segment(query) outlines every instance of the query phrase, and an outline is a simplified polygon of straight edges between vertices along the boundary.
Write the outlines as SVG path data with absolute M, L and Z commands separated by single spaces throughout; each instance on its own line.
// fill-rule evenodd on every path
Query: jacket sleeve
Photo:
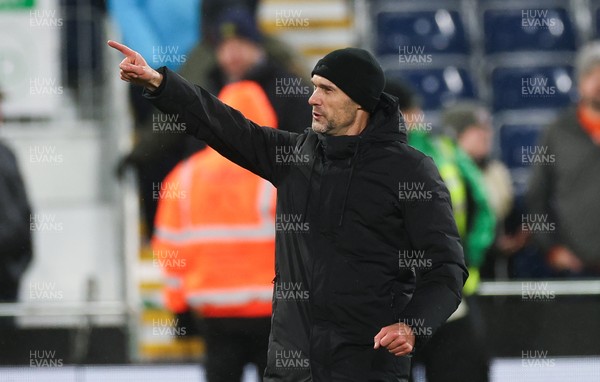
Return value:
M 550 221 L 556 221 L 555 215 L 552 206 L 553 192 L 553 172 L 554 166 L 534 165 L 531 170 L 532 170 L 528 185 L 528 190 L 526 196 L 527 212 L 531 214 L 544 215 L 548 216 Z M 552 247 L 560 244 L 559 235 L 553 232 L 534 233 L 533 238 L 537 245 L 539 245 L 543 253 L 546 254 L 550 251 Z M 541 141 L 542 145 L 548 147 L 548 152 L 553 154 L 552 137 L 553 124 L 543 134 Z
M 425 157 L 415 169 L 412 175 L 414 182 L 421 183 L 430 196 L 427 200 L 405 202 L 403 208 L 408 236 L 413 250 L 423 251 L 427 266 L 415 270 L 417 278 L 416 286 L 411 300 L 401 313 L 401 320 L 413 325 L 423 325 L 422 329 L 413 327 L 416 334 L 416 346 L 420 346 L 433 332 L 439 328 L 456 309 L 461 301 L 461 291 L 468 274 L 464 261 L 463 251 L 451 208 L 449 192 L 443 182 L 435 165 L 430 157 Z
M 238 111 L 226 105 L 201 87 L 191 84 L 173 71 L 164 67 L 159 70 L 164 76 L 160 87 L 154 92 L 144 91 L 145 97 L 152 101 L 157 108 L 170 115 L 172 119 L 185 125 L 186 132 L 204 141 L 219 153 L 233 162 L 266 179 L 275 185 L 280 177 L 279 171 L 284 171 L 287 166 L 276 166 L 276 151 L 278 147 L 293 146 L 299 134 L 297 134 L 260 126 L 247 119 Z

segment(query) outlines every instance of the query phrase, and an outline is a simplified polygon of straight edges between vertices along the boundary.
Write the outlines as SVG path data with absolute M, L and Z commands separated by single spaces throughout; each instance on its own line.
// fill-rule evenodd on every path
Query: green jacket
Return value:
M 408 133 L 409 144 L 432 158 L 436 164 L 444 181 L 450 192 L 455 220 L 464 245 L 465 260 L 469 268 L 470 275 L 463 292 L 469 295 L 476 290 L 479 283 L 479 268 L 485 259 L 486 252 L 494 240 L 496 219 L 493 211 L 487 200 L 484 181 L 481 172 L 467 154 L 450 138 L 438 135 L 431 135 L 425 132 L 413 131 Z M 467 220 L 467 191 L 473 202 L 474 208 L 471 214 L 471 221 Z

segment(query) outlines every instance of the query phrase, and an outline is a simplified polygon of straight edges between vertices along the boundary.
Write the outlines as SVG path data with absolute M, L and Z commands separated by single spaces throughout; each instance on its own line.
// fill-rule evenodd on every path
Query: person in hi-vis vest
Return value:
M 204 326 L 207 355 L 206 367 L 208 381 L 240 381 L 245 363 L 255 363 L 260 379 L 267 362 L 267 349 L 271 315 L 274 271 L 276 190 L 269 182 L 234 164 L 209 147 L 182 162 L 166 177 L 155 221 L 155 233 L 152 241 L 153 253 L 169 257 L 172 261 L 162 262 L 166 277 L 165 300 L 167 308 L 175 313 L 182 313 L 190 309 L 201 318 Z M 278 126 L 277 116 L 263 89 L 254 81 L 241 81 L 224 86 L 218 97 L 225 103 L 239 110 L 248 118 L 261 125 Z

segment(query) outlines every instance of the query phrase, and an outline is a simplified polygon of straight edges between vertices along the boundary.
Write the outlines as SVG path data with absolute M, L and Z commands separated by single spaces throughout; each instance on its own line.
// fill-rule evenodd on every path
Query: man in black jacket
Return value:
M 462 286 L 467 276 L 462 249 L 450 206 L 449 195 L 432 160 L 407 145 L 404 125 L 396 99 L 382 92 L 385 82 L 382 70 L 371 54 L 361 49 L 347 48 L 332 52 L 319 61 L 312 72 L 313 93 L 309 100 L 312 107 L 312 127 L 299 134 L 257 126 L 200 87 L 192 85 L 169 69 L 152 70 L 137 52 L 110 40 L 109 45 L 126 55 L 120 66 L 122 79 L 145 86 L 145 96 L 163 111 L 177 114 L 186 122 L 190 132 L 232 161 L 266 179 L 277 187 L 275 290 L 273 300 L 273 316 L 265 381 L 407 381 L 410 362 L 408 355 L 438 328 L 459 305 Z

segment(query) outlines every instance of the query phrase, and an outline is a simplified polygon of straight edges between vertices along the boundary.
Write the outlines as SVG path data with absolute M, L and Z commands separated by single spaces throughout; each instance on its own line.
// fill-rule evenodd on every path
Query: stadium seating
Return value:
M 540 133 L 544 126 L 531 124 L 522 125 L 516 124 L 510 124 L 500 126 L 500 133 L 499 135 L 502 161 L 511 169 L 526 167 L 528 162 L 523 160 L 523 151 L 525 147 L 533 146 L 537 144 L 539 139 Z
M 562 66 L 530 66 L 498 67 L 493 70 L 491 76 L 491 84 L 493 96 L 493 111 L 535 109 L 557 109 L 566 106 L 576 98 L 572 66 Z
M 376 34 L 377 44 L 376 55 L 399 54 L 399 49 L 410 49 L 418 48 L 429 54 L 468 54 L 470 50 L 464 25 L 457 10 L 438 9 L 434 10 L 407 12 L 381 12 L 376 15 Z
M 566 9 L 560 8 L 551 9 L 540 7 L 540 9 L 526 9 L 521 7 L 513 9 L 488 9 L 483 12 L 483 18 L 485 49 L 486 54 L 506 53 L 510 52 L 559 51 L 574 51 L 576 47 L 574 26 Z
M 388 78 L 397 78 L 408 82 L 414 88 L 419 90 L 423 99 L 422 109 L 426 110 L 431 110 L 438 109 L 449 102 L 463 98 L 474 98 L 476 93 L 473 80 L 465 68 L 449 66 L 444 68 L 393 70 L 387 72 Z

